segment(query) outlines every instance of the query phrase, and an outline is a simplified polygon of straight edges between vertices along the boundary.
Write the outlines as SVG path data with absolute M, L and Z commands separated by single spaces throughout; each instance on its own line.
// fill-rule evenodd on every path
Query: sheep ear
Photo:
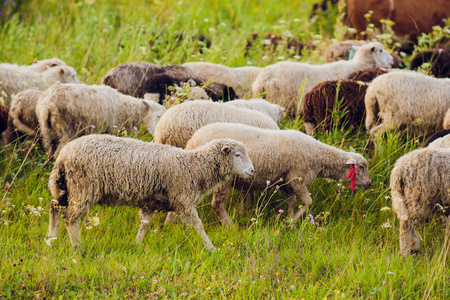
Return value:
M 285 112 L 286 108 L 284 107 L 280 107 L 280 111 L 283 112 Z
M 231 152 L 231 147 L 227 145 L 225 146 L 223 146 L 221 150 L 223 153 L 228 154 L 229 154 L 230 150 Z
M 375 52 L 376 48 L 377 47 L 372 47 L 371 50 L 371 52 Z
M 347 160 L 346 163 L 348 165 L 356 165 L 356 160 L 352 158 L 351 158 Z
M 150 106 L 146 101 L 142 101 L 142 103 L 147 110 L 150 110 Z

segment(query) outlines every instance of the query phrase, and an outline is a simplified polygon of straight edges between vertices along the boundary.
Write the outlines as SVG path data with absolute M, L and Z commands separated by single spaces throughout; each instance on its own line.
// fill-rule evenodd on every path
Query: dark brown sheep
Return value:
M 411 61 L 410 68 L 412 70 L 417 70 L 424 62 L 431 63 L 430 73 L 439 78 L 443 78 L 445 77 L 450 78 L 450 50 L 444 49 L 430 49 L 418 52 Z
M 364 96 L 367 88 L 367 84 L 362 84 L 352 80 L 326 81 L 318 84 L 311 89 L 305 96 L 303 102 L 303 111 L 305 127 L 307 134 L 311 134 L 318 124 L 323 124 L 324 130 L 331 130 L 333 126 L 332 111 L 335 108 L 341 111 L 347 110 L 347 113 L 339 121 L 342 125 L 359 127 L 364 122 L 365 116 Z M 337 100 L 342 101 L 337 108 L 336 95 L 338 89 Z
M 377 68 L 373 68 L 361 70 L 359 70 L 350 74 L 350 75 L 346 78 L 350 80 L 357 81 L 370 82 L 377 77 L 388 72 L 388 71 L 389 70 L 378 67 Z

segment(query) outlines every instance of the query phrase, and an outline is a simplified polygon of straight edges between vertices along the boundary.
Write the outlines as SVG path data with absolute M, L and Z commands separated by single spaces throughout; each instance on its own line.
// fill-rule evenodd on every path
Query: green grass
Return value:
M 259 207 L 243 203 L 241 194 L 235 193 L 227 208 L 236 225 L 228 229 L 222 228 L 211 210 L 209 197 L 199 207 L 199 212 L 210 238 L 218 249 L 217 253 L 207 253 L 197 233 L 183 224 L 163 227 L 164 214 L 156 214 L 142 246 L 134 244 L 140 221 L 137 209 L 122 207 L 94 207 L 82 224 L 85 258 L 72 249 L 64 226 L 52 248 L 43 243 L 48 227 L 48 177 L 52 166 L 39 146 L 33 149 L 27 159 L 21 145 L 11 145 L 0 151 L 0 298 L 134 298 L 160 298 L 199 299 L 220 298 L 243 299 L 341 299 L 356 298 L 405 299 L 426 297 L 444 299 L 450 298 L 448 283 L 450 273 L 446 267 L 448 243 L 444 238 L 444 226 L 438 217 L 431 217 L 426 224 L 418 228 L 422 249 L 420 253 L 406 260 L 400 257 L 398 251 L 398 221 L 390 210 L 380 210 L 391 205 L 388 185 L 390 172 L 397 158 L 421 145 L 421 140 L 390 133 L 377 149 L 368 149 L 366 145 L 368 134 L 362 129 L 344 130 L 337 126 L 330 132 L 319 132 L 316 136 L 319 140 L 346 150 L 355 150 L 370 159 L 373 189 L 353 192 L 332 180 L 318 179 L 309 187 L 314 202 L 310 212 L 318 226 L 306 215 L 293 225 L 287 218 L 283 194 L 273 195 L 271 191 L 256 195 L 260 202 Z M 161 64 L 176 64 L 189 61 L 206 61 L 235 66 L 265 66 L 284 58 L 318 64 L 323 62 L 322 52 L 334 37 L 334 19 L 330 14 L 313 23 L 308 20 L 312 1 L 172 1 L 47 1 L 26 1 L 15 15 L 2 14 L 0 57 L 2 61 L 28 65 L 35 59 L 59 57 L 75 68 L 81 80 L 89 84 L 98 84 L 105 73 L 117 64 L 128 61 L 145 61 Z M 316 44 L 316 50 L 304 50 L 299 58 L 283 46 L 273 54 L 262 47 L 263 37 L 258 39 L 248 56 L 244 56 L 247 39 L 254 31 L 292 34 L 302 42 Z M 202 45 L 190 39 L 200 34 L 206 35 L 212 42 L 211 48 L 198 52 Z M 302 120 L 283 120 L 283 128 L 303 129 Z M 178 33 L 183 33 L 184 39 L 177 43 Z M 140 134 L 143 139 L 150 140 L 151 136 Z

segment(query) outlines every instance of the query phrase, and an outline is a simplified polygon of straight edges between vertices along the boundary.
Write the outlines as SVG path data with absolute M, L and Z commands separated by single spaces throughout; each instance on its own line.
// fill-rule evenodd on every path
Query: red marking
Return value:
M 345 179 L 347 179 L 351 178 L 351 184 L 350 188 L 352 192 L 353 191 L 355 190 L 355 183 L 357 174 L 356 170 L 356 166 L 354 164 L 350 169 L 348 175 Z
M 39 60 L 35 60 L 34 59 L 33 64 L 36 64 L 38 61 Z

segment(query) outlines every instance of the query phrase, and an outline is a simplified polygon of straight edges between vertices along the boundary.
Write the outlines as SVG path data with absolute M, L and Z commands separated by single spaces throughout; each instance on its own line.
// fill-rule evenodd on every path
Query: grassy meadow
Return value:
M 134 299 L 347 299 L 351 298 L 388 299 L 450 299 L 450 270 L 446 266 L 450 244 L 442 220 L 436 215 L 417 230 L 421 240 L 421 252 L 406 260 L 398 254 L 398 222 L 390 208 L 389 176 L 395 162 L 399 157 L 423 145 L 423 138 L 391 133 L 374 149 L 366 147 L 368 135 L 362 127 L 347 131 L 337 126 L 330 132 L 318 132 L 317 139 L 345 150 L 359 152 L 368 159 L 374 186 L 365 192 L 357 188 L 354 193 L 343 183 L 319 179 L 309 186 L 314 205 L 298 222 L 292 223 L 287 217 L 284 195 L 268 190 L 255 195 L 253 203 L 243 202 L 244 193 L 235 192 L 227 208 L 234 222 L 230 229 L 222 228 L 211 209 L 210 198 L 206 198 L 198 209 L 208 235 L 217 248 L 216 254 L 206 251 L 200 237 L 192 228 L 182 224 L 163 226 L 164 214 L 156 214 L 143 244 L 138 246 L 134 243 L 140 222 L 137 209 L 125 207 L 94 207 L 81 225 L 85 256 L 72 249 L 64 224 L 59 237 L 50 248 L 44 241 L 48 228 L 48 205 L 51 198 L 47 185 L 52 166 L 41 146 L 36 145 L 27 153 L 24 144 L 13 144 L 0 149 L 0 299 L 71 299 L 75 298 Z M 313 1 L 232 0 L 228 1 L 141 0 L 79 1 L 29 0 L 0 2 L 0 62 L 30 64 L 36 59 L 58 57 L 77 70 L 79 80 L 91 84 L 99 84 L 102 76 L 113 67 L 126 61 L 145 61 L 158 64 L 177 64 L 190 61 L 205 61 L 233 66 L 264 66 L 286 59 L 317 64 L 323 63 L 323 52 L 333 39 L 339 39 L 340 28 L 336 24 L 336 10 L 312 20 L 308 19 Z M 315 46 L 297 54 L 283 44 L 276 49 L 263 46 L 265 32 L 281 34 Z M 421 38 L 421 49 L 433 46 L 433 40 L 450 32 L 436 28 L 436 34 Z M 285 120 L 281 128 L 304 130 L 302 120 Z M 121 133 L 149 141 L 153 138 L 142 129 L 136 133 Z M 252 32 L 261 33 L 246 54 L 246 44 Z M 203 34 L 212 43 L 209 48 L 194 38 Z

